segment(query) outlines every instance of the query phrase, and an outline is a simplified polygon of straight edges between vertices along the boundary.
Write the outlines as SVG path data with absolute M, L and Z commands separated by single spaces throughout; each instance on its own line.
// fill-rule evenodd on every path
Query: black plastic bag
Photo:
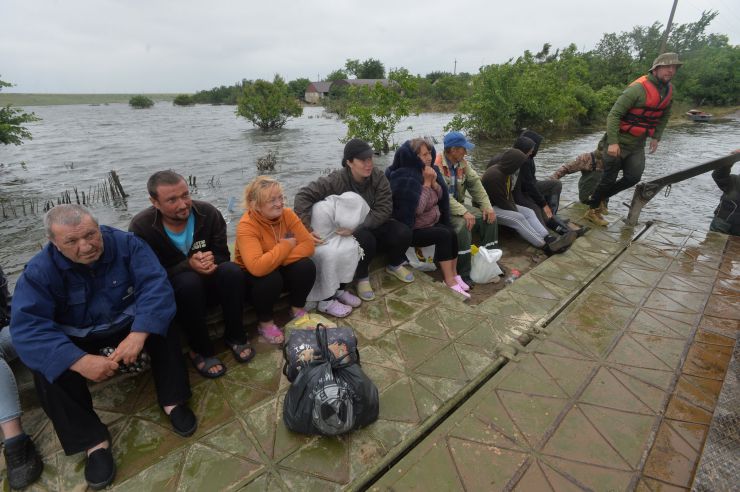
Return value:
M 323 359 L 315 330 L 295 329 L 289 333 L 288 338 L 283 348 L 284 361 L 283 372 L 290 383 L 294 381 L 302 368 L 306 367 L 316 358 Z M 359 362 L 359 353 L 357 349 L 357 340 L 353 330 L 348 327 L 327 328 L 320 322 L 316 327 L 321 327 L 326 333 L 327 346 L 331 348 L 335 344 L 334 349 L 335 357 L 341 357 L 346 353 L 350 354 L 346 361 Z
M 379 398 L 377 388 L 365 374 L 360 366 L 349 353 L 337 358 L 328 347 L 326 328 L 320 325 L 316 328 L 315 335 L 322 359 L 311 362 L 301 370 L 285 396 L 283 411 L 283 419 L 287 428 L 295 432 L 304 434 L 337 435 L 368 425 L 377 419 L 379 411 Z

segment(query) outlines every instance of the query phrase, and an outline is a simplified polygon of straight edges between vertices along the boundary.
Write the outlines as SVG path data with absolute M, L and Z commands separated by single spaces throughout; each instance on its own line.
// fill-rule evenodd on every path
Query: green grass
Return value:
M 0 93 L 0 106 L 5 106 L 9 104 L 16 106 L 37 106 L 58 105 L 85 104 L 128 103 L 131 97 L 139 94 L 39 94 L 17 93 Z M 161 101 L 172 102 L 178 94 L 142 94 L 157 102 Z

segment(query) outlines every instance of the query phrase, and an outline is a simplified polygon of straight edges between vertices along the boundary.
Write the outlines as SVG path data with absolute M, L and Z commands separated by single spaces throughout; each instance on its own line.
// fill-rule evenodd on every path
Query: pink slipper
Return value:
M 264 329 L 261 325 L 258 329 L 259 334 L 270 344 L 274 344 L 278 345 L 284 343 L 284 335 L 281 329 L 274 324 L 272 324 Z
M 442 282 L 445 286 L 458 293 L 462 295 L 467 299 L 468 299 L 472 296 L 462 288 L 459 284 L 455 284 L 455 285 L 451 287 L 446 284 Z
M 454 279 L 459 286 L 465 291 L 469 291 L 470 290 L 470 286 L 466 283 L 464 281 L 460 275 L 456 275 L 455 277 L 454 275 Z
M 360 307 L 362 302 L 360 298 L 354 295 L 345 289 L 340 295 L 335 298 L 343 304 L 350 306 L 354 308 Z
M 328 301 L 319 301 L 317 309 L 318 311 L 329 315 L 334 317 L 341 318 L 348 316 L 352 311 L 352 307 L 344 304 L 336 299 L 332 299 Z

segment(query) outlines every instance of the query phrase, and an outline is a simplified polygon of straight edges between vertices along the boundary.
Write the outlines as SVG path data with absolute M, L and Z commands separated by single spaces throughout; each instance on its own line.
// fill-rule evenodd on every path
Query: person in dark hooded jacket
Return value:
M 710 231 L 720 232 L 731 235 L 740 236 L 740 175 L 731 173 L 732 163 L 730 165 L 714 170 L 712 174 L 712 178 L 723 193 L 719 204 L 714 213 L 715 215 L 710 226 Z M 740 153 L 739 149 L 733 153 Z
M 521 237 L 534 246 L 543 249 L 549 253 L 556 253 L 564 251 L 572 243 L 576 236 L 575 232 L 569 232 L 559 237 L 550 233 L 541 223 L 532 209 L 517 204 L 514 199 L 514 178 L 516 173 L 526 161 L 527 156 L 518 149 L 510 149 L 493 157 L 482 177 L 482 182 L 496 213 L 500 224 L 515 229 Z
M 412 229 L 411 245 L 418 248 L 435 244 L 435 262 L 439 263 L 444 278 L 444 282 L 448 287 L 465 296 L 470 297 L 467 292 L 470 287 L 457 272 L 457 256 L 458 249 L 457 234 L 450 221 L 449 193 L 440 170 L 432 165 L 436 153 L 433 145 L 421 137 L 406 142 L 396 151 L 392 165 L 384 171 L 390 183 L 393 200 L 393 218 L 405 224 Z
M 536 176 L 536 166 L 534 160 L 543 137 L 535 132 L 526 129 L 515 141 L 513 148 L 520 150 L 527 155 L 527 159 L 520 169 L 514 192 L 515 202 L 526 207 L 534 210 L 543 225 L 561 234 L 567 233 L 570 229 L 565 221 L 556 215 L 559 207 L 560 196 L 562 189 L 562 183 L 554 179 L 549 179 L 538 180 Z M 586 232 L 584 228 L 576 230 L 579 236 Z

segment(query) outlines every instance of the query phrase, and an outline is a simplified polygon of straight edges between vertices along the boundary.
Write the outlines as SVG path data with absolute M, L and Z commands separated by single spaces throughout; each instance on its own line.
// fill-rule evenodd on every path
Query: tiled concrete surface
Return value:
M 710 492 L 720 490 L 731 490 L 738 487 L 738 472 L 740 468 L 740 382 L 738 377 L 740 373 L 740 342 L 736 341 L 733 355 L 714 414 L 706 441 L 692 486 L 692 491 L 703 492 Z
M 650 230 L 637 241 L 546 328 L 547 337 L 532 342 L 517 363 L 509 363 L 425 439 L 374 484 L 370 490 L 614 490 L 682 490 L 690 485 L 738 329 L 738 240 L 729 246 L 724 259 L 725 236 L 693 232 L 660 225 Z
M 122 378 L 94 387 L 94 403 L 114 434 L 113 449 L 119 469 L 113 490 L 329 490 L 361 487 L 434 426 L 475 387 L 499 369 L 506 357 L 519 361 L 507 365 L 375 484 L 375 488 L 410 488 L 440 490 L 448 485 L 487 490 L 507 484 L 534 491 L 540 484 L 560 488 L 622 488 L 635 486 L 676 378 L 688 337 L 692 336 L 717 271 L 726 237 L 661 227 L 629 247 L 636 230 L 615 224 L 608 229 L 592 230 L 565 254 L 552 257 L 497 295 L 474 307 L 423 275 L 407 286 L 378 271 L 371 279 L 380 298 L 365 305 L 345 321 L 359 333 L 363 366 L 381 392 L 381 414 L 377 423 L 342 438 L 305 437 L 289 433 L 281 422 L 282 399 L 288 384 L 281 375 L 282 353 L 261 343 L 254 362 L 239 367 L 228 354 L 222 354 L 230 369 L 225 377 L 211 382 L 191 373 L 195 396 L 191 403 L 199 418 L 199 431 L 187 440 L 174 435 L 155 401 L 149 375 Z M 43 452 L 46 468 L 41 480 L 30 490 L 85 490 L 82 455 L 65 457 L 43 413 L 28 400 L 23 422 Z M 724 319 L 736 312 L 719 291 L 707 304 L 706 343 L 713 346 L 714 335 L 726 336 Z M 686 393 L 699 391 L 689 384 L 712 379 L 711 367 L 702 366 L 703 347 L 698 347 L 695 368 L 686 375 Z M 694 444 L 699 439 L 681 424 L 670 428 Z M 607 268 L 607 276 L 596 276 L 629 245 L 628 254 Z M 717 284 L 717 289 L 737 289 L 732 276 Z M 536 339 L 525 348 L 518 341 L 524 333 Z M 565 307 L 548 327 L 542 325 Z M 596 277 L 596 281 L 581 293 L 584 286 Z M 7 488 L 2 472 L 0 486 Z M 686 411 L 676 402 L 676 412 Z

